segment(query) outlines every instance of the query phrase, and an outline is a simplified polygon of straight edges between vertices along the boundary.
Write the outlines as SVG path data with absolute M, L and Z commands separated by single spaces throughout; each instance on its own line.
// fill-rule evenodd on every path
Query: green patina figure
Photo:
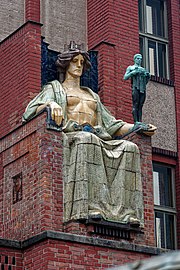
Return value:
M 142 111 L 143 105 L 145 101 L 146 97 L 146 86 L 150 78 L 150 74 L 145 68 L 141 67 L 142 57 L 142 55 L 140 54 L 135 54 L 134 57 L 134 65 L 128 67 L 124 76 L 124 80 L 129 80 L 127 79 L 131 78 L 132 90 L 132 97 L 133 107 L 132 111 L 134 122 L 134 123 L 138 122 L 142 122 Z
M 74 43 L 71 43 L 67 51 L 60 53 L 56 63 L 60 73 L 60 81 L 53 81 L 44 86 L 41 92 L 29 103 L 23 116 L 23 121 L 27 121 L 39 112 L 48 106 L 51 110 L 51 116 L 58 126 L 62 125 L 62 129 L 64 148 L 63 161 L 64 183 L 64 221 L 86 219 L 90 216 L 100 216 L 108 220 L 139 225 L 144 226 L 143 199 L 140 166 L 140 154 L 138 148 L 134 143 L 124 140 L 114 140 L 112 136 L 120 136 L 132 129 L 134 125 L 125 122 L 121 120 L 116 120 L 101 102 L 99 96 L 89 88 L 80 86 L 80 77 L 84 69 L 90 66 L 88 53 L 83 50 Z M 156 127 L 148 126 L 149 135 L 153 135 Z

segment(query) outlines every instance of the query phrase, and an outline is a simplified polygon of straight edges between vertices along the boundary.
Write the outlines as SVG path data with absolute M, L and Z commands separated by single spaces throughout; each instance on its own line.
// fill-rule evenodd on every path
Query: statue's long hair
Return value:
M 61 83 L 65 80 L 66 70 L 67 70 L 72 59 L 76 56 L 80 54 L 82 55 L 84 59 L 83 68 L 83 72 L 91 67 L 90 59 L 89 56 L 88 52 L 83 49 L 83 45 L 82 44 L 80 45 L 74 44 L 76 43 L 72 41 L 68 47 L 65 46 L 65 51 L 59 54 L 57 59 L 56 64 L 59 74 L 59 80 Z

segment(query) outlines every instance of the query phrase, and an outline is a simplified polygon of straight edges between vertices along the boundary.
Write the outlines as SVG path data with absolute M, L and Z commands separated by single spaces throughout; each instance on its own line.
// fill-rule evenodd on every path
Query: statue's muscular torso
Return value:
M 97 103 L 96 101 L 90 93 L 85 90 L 81 89 L 80 88 L 75 90 L 76 89 L 65 88 L 65 89 L 67 96 L 67 112 L 68 120 L 72 119 L 80 124 L 87 123 L 92 124 L 90 125 L 94 126 L 98 123 L 96 123 L 97 115 L 96 111 L 97 107 Z

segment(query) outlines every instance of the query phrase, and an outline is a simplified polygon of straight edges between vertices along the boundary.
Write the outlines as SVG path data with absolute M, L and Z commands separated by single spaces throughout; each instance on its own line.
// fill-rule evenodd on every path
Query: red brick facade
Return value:
M 25 0 L 25 20 L 27 21 L 32 20 L 30 21 L 40 22 L 40 0 Z
M 25 256 L 24 264 L 27 269 L 51 269 L 53 270 L 62 269 L 66 270 L 71 269 L 80 269 L 84 270 L 101 269 L 124 263 L 130 262 L 141 259 L 148 258 L 149 256 L 145 254 L 140 254 L 137 252 L 132 252 L 120 251 L 113 249 L 98 246 L 94 247 L 90 245 L 86 245 L 79 243 L 74 243 L 63 241 L 48 240 L 40 244 L 37 244 L 31 248 L 31 247 L 26 250 L 24 254 Z
M 17 249 L 13 248 L 4 248 L 0 247 L 0 266 L 2 270 L 4 265 L 4 269 L 21 270 L 23 269 L 23 255 L 21 251 Z
M 5 135 L 11 130 L 18 126 L 21 122 L 21 118 L 24 111 L 25 107 L 32 98 L 33 93 L 38 93 L 40 88 L 41 82 L 41 28 L 40 24 L 35 23 L 31 22 L 27 22 L 14 33 L 1 42 L 0 45 L 1 71 L 0 69 L 2 79 L 1 84 L 1 89 L 0 108 L 1 106 L 0 121 L 1 125 L 0 128 L 0 132 L 1 136 Z
M 3 174 L 4 181 L 1 181 L 1 190 L 4 190 L 1 194 L 1 201 L 3 201 L 3 207 L 1 207 L 1 214 L 3 217 L 3 223 L 0 229 L 0 237 L 8 239 L 21 240 L 26 239 L 43 231 L 48 230 L 62 231 L 63 221 L 63 194 L 62 171 L 62 152 L 61 133 L 50 132 L 45 129 L 45 117 L 42 116 L 37 118 L 33 121 L 17 129 L 12 133 L 2 139 L 1 143 L 1 147 Z M 22 175 L 22 198 L 19 202 L 13 203 L 13 177 L 21 173 Z

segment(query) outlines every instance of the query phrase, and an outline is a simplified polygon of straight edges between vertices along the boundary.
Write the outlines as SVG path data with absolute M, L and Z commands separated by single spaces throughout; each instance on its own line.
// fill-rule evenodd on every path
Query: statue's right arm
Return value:
M 133 66 L 129 66 L 126 71 L 124 75 L 124 80 L 127 80 L 134 75 L 136 75 L 138 71 L 137 69 L 133 68 Z
M 61 124 L 63 117 L 62 108 L 54 101 L 55 99 L 54 92 L 51 84 L 47 84 L 39 94 L 31 101 L 30 102 L 27 107 L 24 114 L 23 115 L 23 122 L 26 121 L 27 121 L 33 117 L 36 114 L 41 111 L 48 106 L 51 108 L 51 115 L 53 120 L 59 125 Z

